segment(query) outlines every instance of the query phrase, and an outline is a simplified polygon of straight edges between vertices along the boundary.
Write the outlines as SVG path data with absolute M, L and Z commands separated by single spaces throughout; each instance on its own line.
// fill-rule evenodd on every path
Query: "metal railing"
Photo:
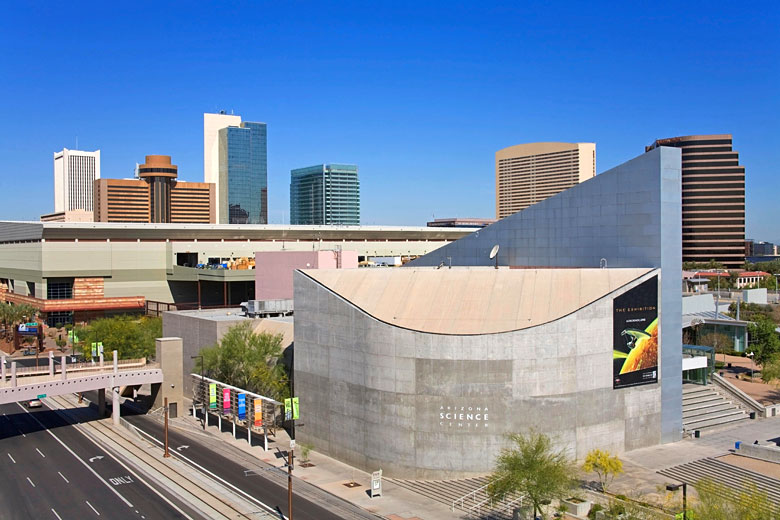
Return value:
M 467 515 L 477 517 L 483 519 L 500 518 L 512 509 L 525 498 L 523 495 L 510 495 L 502 500 L 498 501 L 490 497 L 487 491 L 489 484 L 486 484 L 453 501 L 451 505 L 451 512 L 458 510 L 464 511 Z

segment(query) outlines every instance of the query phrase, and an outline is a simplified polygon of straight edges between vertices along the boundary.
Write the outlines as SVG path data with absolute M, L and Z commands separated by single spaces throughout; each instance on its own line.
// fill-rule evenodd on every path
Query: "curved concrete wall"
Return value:
M 593 447 L 619 452 L 661 443 L 661 384 L 614 390 L 612 376 L 612 299 L 660 272 L 656 269 L 569 315 L 550 323 L 514 332 L 479 335 L 451 335 L 417 332 L 380 322 L 301 272 L 295 272 L 295 391 L 300 398 L 303 427 L 296 432 L 300 441 L 313 443 L 315 449 L 367 471 L 382 468 L 386 476 L 404 478 L 449 478 L 491 472 L 497 455 L 506 442 L 505 434 L 534 427 L 549 434 L 573 456 L 582 457 Z

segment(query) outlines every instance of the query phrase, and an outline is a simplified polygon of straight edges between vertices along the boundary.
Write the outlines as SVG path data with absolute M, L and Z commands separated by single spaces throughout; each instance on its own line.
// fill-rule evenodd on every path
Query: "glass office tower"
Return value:
M 290 204 L 291 225 L 360 225 L 360 200 L 358 170 L 357 165 L 333 164 L 323 164 L 291 171 Z
M 218 221 L 222 223 L 237 224 L 268 224 L 267 193 L 267 127 L 265 123 L 243 122 L 238 126 L 229 126 L 219 130 L 219 187 L 218 191 L 220 199 Z

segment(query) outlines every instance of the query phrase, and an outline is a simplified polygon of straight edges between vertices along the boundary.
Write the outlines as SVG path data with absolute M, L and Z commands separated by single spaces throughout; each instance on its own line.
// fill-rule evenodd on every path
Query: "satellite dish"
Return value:
M 499 245 L 497 244 L 495 245 L 494 245 L 490 253 L 489 257 L 490 259 L 494 259 L 498 253 L 499 249 Z

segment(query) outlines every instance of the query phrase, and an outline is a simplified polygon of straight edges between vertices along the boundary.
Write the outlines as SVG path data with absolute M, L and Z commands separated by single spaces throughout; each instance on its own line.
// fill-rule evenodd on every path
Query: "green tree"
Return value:
M 753 352 L 755 363 L 762 365 L 771 359 L 780 352 L 780 338 L 776 331 L 777 325 L 770 319 L 756 314 L 754 321 L 748 325 L 749 346 L 747 350 Z
M 716 353 L 724 355 L 724 364 L 725 362 L 725 355 L 734 351 L 734 339 L 728 335 L 718 332 L 711 331 L 701 334 L 696 345 L 705 346 L 710 346 L 714 348 Z
M 248 320 L 230 328 L 218 343 L 200 351 L 205 370 L 214 378 L 227 384 L 279 400 L 289 396 L 289 391 L 286 383 L 287 375 L 282 359 L 283 354 L 282 345 L 283 336 L 266 333 L 254 333 Z M 199 357 L 195 369 L 201 371 Z
M 729 487 L 708 478 L 699 481 L 695 486 L 698 496 L 698 501 L 694 502 L 692 508 L 695 518 L 710 520 L 771 520 L 775 517 L 772 510 L 772 505 L 766 493 L 760 490 L 751 482 L 744 483 L 742 488 L 736 492 Z
M 612 455 L 609 451 L 603 451 L 599 449 L 592 449 L 586 456 L 582 467 L 585 472 L 591 473 L 595 473 L 598 477 L 601 488 L 604 493 L 607 493 L 608 489 L 617 474 L 623 473 L 623 467 L 622 462 L 616 455 Z
M 105 354 L 117 349 L 119 359 L 153 358 L 155 354 L 155 339 L 162 336 L 162 320 L 158 317 L 146 317 L 117 316 L 115 317 L 103 318 L 95 320 L 88 325 L 75 327 L 74 332 L 79 338 L 79 345 L 85 357 L 91 358 L 92 343 L 103 343 Z
M 761 368 L 761 378 L 764 382 L 768 383 L 776 379 L 780 379 L 780 355 L 775 355 L 770 359 L 764 362 Z
M 502 450 L 497 459 L 495 472 L 489 477 L 488 493 L 492 499 L 500 500 L 509 495 L 517 493 L 525 495 L 534 507 L 534 515 L 541 510 L 541 504 L 554 499 L 562 499 L 568 497 L 576 485 L 576 468 L 573 462 L 561 451 L 554 449 L 551 439 L 543 433 L 532 430 L 528 435 L 512 434 L 507 436 L 514 446 Z

